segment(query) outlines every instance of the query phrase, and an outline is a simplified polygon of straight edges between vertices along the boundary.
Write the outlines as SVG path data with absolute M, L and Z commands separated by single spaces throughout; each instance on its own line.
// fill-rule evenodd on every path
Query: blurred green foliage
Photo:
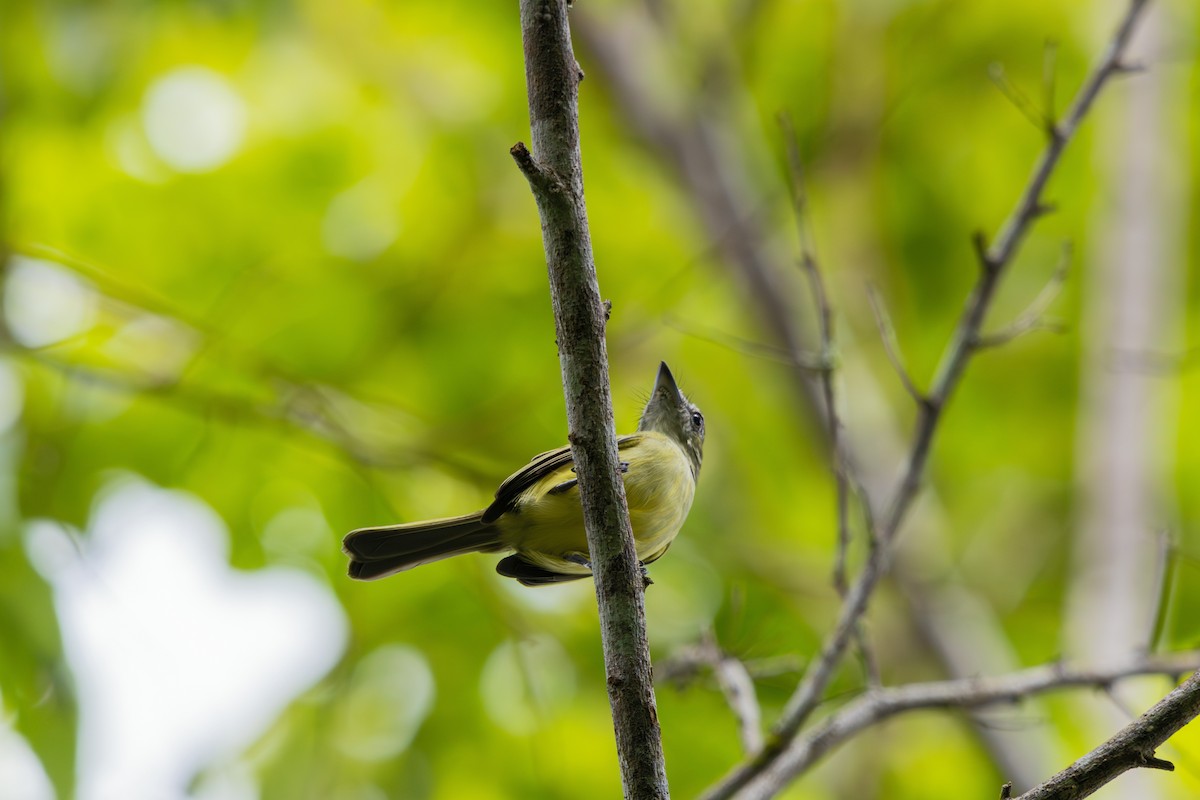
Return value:
M 35 750 L 62 796 L 72 794 L 76 712 L 48 586 L 30 566 L 21 535 L 25 519 L 51 518 L 86 530 L 97 492 L 119 471 L 196 494 L 231 527 L 235 568 L 291 563 L 320 576 L 346 607 L 353 632 L 340 668 L 292 705 L 247 756 L 265 797 L 610 798 L 620 793 L 591 590 L 583 584 L 543 593 L 504 584 L 483 555 L 428 567 L 373 585 L 346 580 L 339 535 L 358 526 L 465 512 L 485 504 L 497 481 L 533 454 L 564 442 L 565 421 L 536 208 L 506 149 L 528 133 L 516 4 L 431 0 L 320 2 L 18 2 L 5 4 L 0 31 L 4 101 L 0 140 L 4 243 L 18 258 L 57 265 L 83 282 L 88 324 L 44 347 L 7 333 L 4 357 L 24 389 L 23 411 L 0 451 L 0 684 L 6 713 Z M 669 58 L 644 52 L 646 81 L 672 71 L 677 104 L 696 102 L 708 56 L 719 53 L 739 99 L 727 121 L 754 167 L 749 209 L 795 255 L 776 113 L 790 111 L 809 170 L 812 224 L 838 309 L 841 354 L 878 377 L 864 409 L 891 407 L 906 426 L 912 411 L 889 371 L 862 296 L 866 280 L 881 287 L 916 382 L 926 385 L 974 277 L 970 232 L 995 229 L 1015 200 L 1043 138 L 988 79 L 994 61 L 1038 103 L 1045 40 L 1056 40 L 1059 108 L 1082 79 L 1121 3 L 866 0 L 740 3 L 705 0 L 664 14 Z M 631 429 L 659 359 L 666 360 L 709 419 L 708 450 L 696 505 L 680 540 L 655 568 L 647 601 L 654 658 L 660 663 L 711 628 L 724 648 L 750 662 L 791 657 L 794 667 L 758 683 L 766 717 L 774 717 L 835 614 L 833 489 L 810 415 L 783 365 L 759 352 L 764 328 L 671 169 L 639 140 L 581 47 L 584 174 L 602 291 L 614 306 L 608 337 L 619 430 Z M 1066 334 L 1033 333 L 974 362 L 941 430 L 928 478 L 946 512 L 951 559 L 997 612 L 1027 664 L 1058 656 L 1075 508 L 1081 287 L 1087 284 L 1097 202 L 1116 190 L 1097 172 L 1099 115 L 1087 125 L 1050 188 L 1060 210 L 1037 227 L 993 309 L 996 324 L 1017 315 L 1047 280 L 1064 239 L 1077 244 L 1072 276 L 1053 310 Z M 960 719 L 927 715 L 880 729 L 788 792 L 788 798 L 993 796 L 1003 777 Z M 1198 375 L 1193 357 L 1167 376 L 1178 399 L 1170 437 L 1177 559 L 1164 645 L 1194 646 L 1200 597 Z M 659 688 L 669 774 L 676 797 L 695 796 L 740 757 L 734 721 L 712 684 Z M 182 70 L 229 102 L 228 152 L 201 169 L 173 162 L 154 140 L 149 97 L 161 80 Z M 1172 118 L 1196 152 L 1196 16 L 1183 1 L 1158 3 L 1152 13 L 1184 20 L 1151 64 L 1193 87 Z M 941 675 L 885 592 L 874 628 L 887 682 Z M 298 509 L 318 512 L 317 543 L 294 542 L 273 520 Z M 637 4 L 581 0 L 577 13 L 612 24 Z M 834 689 L 841 695 L 863 684 L 852 659 Z M 1168 779 L 1181 797 L 1197 790 L 1196 772 Z M 1070 743 L 1081 752 L 1103 732 L 1074 731 Z M 1185 158 L 1190 201 L 1197 201 L 1196 162 Z M 1175 270 L 1195 275 L 1195 239 Z M 1117 84 L 1099 102 L 1136 90 L 1136 78 Z M 1015 593 L 995 579 L 1010 570 L 1023 577 Z M 1186 280 L 1187 307 L 1196 308 L 1197 282 Z M 811 314 L 799 280 L 794 307 Z M 1179 341 L 1196 342 L 1194 314 Z

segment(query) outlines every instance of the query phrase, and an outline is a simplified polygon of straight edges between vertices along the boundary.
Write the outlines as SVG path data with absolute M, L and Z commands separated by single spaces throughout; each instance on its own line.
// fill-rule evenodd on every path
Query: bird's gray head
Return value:
M 691 462 L 693 477 L 697 478 L 701 463 L 705 429 L 704 418 L 698 408 L 687 399 L 679 389 L 665 361 L 660 367 L 651 396 L 641 416 L 638 426 L 639 431 L 652 430 L 666 435 L 678 442 Z

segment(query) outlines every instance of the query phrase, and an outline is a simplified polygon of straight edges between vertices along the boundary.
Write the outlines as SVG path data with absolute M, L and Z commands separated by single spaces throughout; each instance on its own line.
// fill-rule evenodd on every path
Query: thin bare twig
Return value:
M 1158 588 L 1153 620 L 1151 622 L 1149 635 L 1145 643 L 1148 650 L 1153 650 L 1158 646 L 1165 630 L 1171 606 L 1171 602 L 1178 575 L 1177 566 L 1178 562 L 1176 545 L 1171 530 L 1163 529 L 1157 532 L 1158 556 L 1155 582 Z
M 1057 86 L 1057 66 L 1058 44 L 1055 40 L 1046 40 L 1043 55 L 1043 110 L 1044 118 L 1050 128 L 1057 124 L 1057 114 L 1056 110 L 1057 100 L 1056 96 Z
M 744 752 L 748 755 L 758 751 L 763 745 L 762 715 L 754 682 L 754 674 L 749 665 L 720 647 L 713 632 L 710 628 L 702 636 L 700 641 L 683 649 L 661 664 L 658 671 L 660 680 L 682 687 L 698 679 L 705 670 L 711 671 L 738 725 L 739 736 Z
M 704 644 L 719 685 L 738 723 L 739 733 L 744 751 L 748 754 L 756 752 L 763 746 L 763 733 L 760 708 L 753 679 L 745 664 L 737 658 L 722 651 L 710 629 L 705 638 Z
M 1024 116 L 1040 131 L 1045 131 L 1053 126 L 1049 118 L 1037 109 L 1035 105 L 1023 91 L 1008 79 L 1006 72 L 1002 64 L 994 63 L 989 66 L 988 74 L 993 83 L 1020 113 Z
M 1068 688 L 1093 687 L 1104 689 L 1123 679 L 1146 675 L 1163 675 L 1173 678 L 1200 668 L 1200 650 L 1166 656 L 1144 656 L 1121 665 L 1102 669 L 1056 663 L 1039 666 L 1002 676 L 919 683 L 868 691 L 827 718 L 811 730 L 793 740 L 779 759 L 738 797 L 765 798 L 772 796 L 836 747 L 866 729 L 902 713 L 923 709 L 948 708 L 975 709 L 993 705 L 1017 703 L 1041 694 Z M 1183 706 L 1176 713 L 1187 714 L 1189 709 Z M 1198 704 L 1191 715 L 1200 711 Z M 1155 745 L 1168 738 L 1164 735 Z
M 1068 329 L 1066 324 L 1060 320 L 1041 318 L 1029 318 L 1020 320 L 1005 328 L 992 334 L 981 335 L 974 346 L 978 349 L 991 349 L 1005 345 L 1027 334 L 1041 331 L 1057 334 L 1065 333 Z
M 885 305 L 876 288 L 872 284 L 867 284 L 867 296 L 887 357 L 903 386 L 918 407 L 922 407 L 929 402 L 927 397 L 921 393 L 911 378 L 900 354 L 898 341 L 895 330 Z
M 779 114 L 779 123 L 784 135 L 789 172 L 794 215 L 801 252 L 800 264 L 808 279 L 813 302 L 817 315 L 821 360 L 824 369 L 819 375 L 826 416 L 826 425 L 830 447 L 830 459 L 836 487 L 837 551 L 833 573 L 834 586 L 843 598 L 847 589 L 845 569 L 849 540 L 848 485 L 841 438 L 842 424 L 837 411 L 833 370 L 835 344 L 834 337 L 833 316 L 822 272 L 809 229 L 808 214 L 808 200 L 798 142 L 791 118 L 786 114 Z
M 763 747 L 763 734 L 761 718 L 761 709 L 758 703 L 753 679 L 743 663 L 735 658 L 724 655 L 714 663 L 714 670 L 721 689 L 738 723 L 739 736 L 744 752 L 748 754 L 757 752 Z
M 1000 280 L 1033 222 L 1045 213 L 1042 194 L 1064 150 L 1106 82 L 1123 71 L 1122 56 L 1147 0 L 1131 0 L 1103 57 L 1085 81 L 1066 114 L 1047 143 L 1013 211 L 990 246 L 977 237 L 977 248 L 982 268 L 924 402 L 919 408 L 916 429 L 901 480 L 879 528 L 880 546 L 873 550 L 846 598 L 834 628 L 785 707 L 764 750 L 735 768 L 705 794 L 706 800 L 731 797 L 768 769 L 783 753 L 816 708 L 839 663 L 878 582 L 889 569 L 891 545 L 915 499 L 942 414 L 976 348 L 975 344 Z
M 693 682 L 699 677 L 700 668 L 708 663 L 697 657 L 696 645 L 685 647 L 656 666 L 656 681 L 670 683 L 683 687 Z M 756 681 L 770 679 L 800 673 L 803 668 L 803 663 L 798 657 L 791 654 L 754 659 L 739 659 L 751 677 Z
M 1063 247 L 1062 255 L 1052 275 L 1040 292 L 1021 314 L 1010 324 L 991 334 L 980 334 L 974 346 L 980 349 L 1000 346 L 1008 343 L 1028 333 L 1038 330 L 1047 330 L 1062 333 L 1065 329 L 1061 323 L 1045 319 L 1045 314 L 1049 307 L 1061 292 L 1068 276 L 1072 250 L 1071 245 L 1067 242 Z
M 843 426 L 838 413 L 835 393 L 834 364 L 835 343 L 833 315 L 823 274 L 809 227 L 808 198 L 798 140 L 790 116 L 785 113 L 779 115 L 779 123 L 784 135 L 796 226 L 801 253 L 800 264 L 807 277 L 817 317 L 821 359 L 825 369 L 818 375 L 826 414 L 826 428 L 829 440 L 831 469 L 835 480 L 837 535 L 833 577 L 834 587 L 843 601 L 847 593 L 846 566 L 850 542 L 849 509 L 850 470 L 842 436 Z M 859 625 L 855 632 L 856 642 L 862 657 L 869 684 L 876 685 L 880 682 L 878 665 L 863 627 Z M 875 531 L 868 526 L 868 541 L 872 547 L 877 540 Z M 869 526 L 873 524 L 873 519 L 868 512 L 866 519 Z

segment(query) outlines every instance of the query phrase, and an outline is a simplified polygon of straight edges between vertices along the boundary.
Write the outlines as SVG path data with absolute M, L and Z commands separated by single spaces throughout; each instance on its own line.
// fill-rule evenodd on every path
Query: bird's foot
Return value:
M 564 560 L 569 562 L 586 568 L 590 571 L 592 570 L 592 565 L 589 559 L 581 553 L 571 553 L 564 556 Z
M 578 553 L 571 553 L 563 556 L 565 561 L 584 567 L 592 572 L 592 565 L 590 560 L 582 554 Z M 645 564 L 639 561 L 638 564 L 643 582 L 643 588 L 647 588 L 654 583 L 653 579 L 649 575 L 648 569 Z

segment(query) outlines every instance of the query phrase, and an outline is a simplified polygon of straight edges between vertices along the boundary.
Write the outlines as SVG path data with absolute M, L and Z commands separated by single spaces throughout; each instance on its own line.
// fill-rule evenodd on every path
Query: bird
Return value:
M 496 565 L 496 572 L 528 586 L 542 586 L 590 577 L 591 565 L 572 451 L 568 446 L 539 454 L 500 485 L 491 504 L 485 509 L 456 517 L 357 529 L 344 536 L 343 550 L 350 558 L 349 577 L 359 580 L 375 580 L 453 556 L 475 552 L 511 552 Z M 617 445 L 637 556 L 643 569 L 666 552 L 684 524 L 695 496 L 705 437 L 705 422 L 701 411 L 682 392 L 664 361 L 634 433 L 617 437 Z

